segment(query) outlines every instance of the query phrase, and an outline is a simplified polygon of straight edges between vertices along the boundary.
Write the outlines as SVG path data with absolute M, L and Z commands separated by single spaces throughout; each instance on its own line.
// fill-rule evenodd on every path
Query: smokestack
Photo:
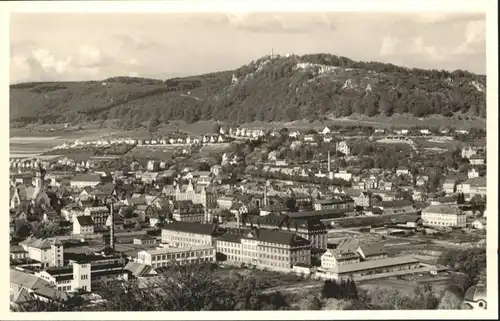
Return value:
M 264 202 L 264 207 L 267 206 L 267 183 L 264 187 L 264 199 L 263 204 Z
M 110 235 L 110 247 L 114 250 L 115 250 L 114 239 L 114 228 L 115 230 L 114 217 L 113 202 L 111 202 L 110 207 L 111 222 Z
M 329 149 L 328 152 L 328 172 L 331 172 L 331 157 Z

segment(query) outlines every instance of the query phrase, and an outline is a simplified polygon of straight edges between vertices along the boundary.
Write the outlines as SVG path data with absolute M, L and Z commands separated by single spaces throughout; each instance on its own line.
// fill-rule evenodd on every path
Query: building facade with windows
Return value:
M 78 290 L 82 290 L 87 292 L 91 292 L 93 286 L 101 286 L 107 282 L 118 279 L 123 280 L 128 280 L 128 272 L 124 268 L 123 263 L 118 260 L 110 262 L 98 262 L 94 263 L 86 262 L 72 262 L 70 266 L 49 268 L 43 271 L 36 272 L 35 275 L 55 286 L 58 290 L 66 292 L 74 292 Z
M 92 219 L 95 228 L 103 228 L 106 226 L 106 222 L 110 214 L 110 213 L 109 209 L 105 206 L 100 206 L 96 207 L 89 207 L 84 210 L 84 215 L 90 216 Z
M 205 207 L 201 204 L 196 204 L 192 202 L 194 201 L 188 200 L 184 200 L 182 201 L 174 201 L 173 216 L 173 220 L 180 222 L 203 222 L 205 219 Z
M 203 262 L 215 262 L 216 251 L 214 246 L 206 245 L 197 245 L 184 248 L 166 247 L 162 247 L 152 250 L 148 250 L 140 251 L 137 256 L 137 263 L 145 264 L 154 267 L 152 268 L 157 268 L 165 266 L 172 261 L 182 265 Z
M 466 228 L 466 214 L 456 206 L 443 204 L 433 205 L 423 209 L 421 213 L 421 217 L 424 225 L 436 227 L 455 227 Z
M 64 251 L 62 243 L 55 239 L 39 239 L 35 237 L 30 237 L 20 243 L 22 247 L 27 253 L 28 258 L 40 262 L 44 266 L 55 267 L 63 265 L 63 259 Z
M 84 215 L 84 216 L 75 217 L 77 218 L 73 221 L 73 234 L 78 235 L 89 235 L 94 234 L 94 223 L 91 216 Z
M 250 229 L 242 231 L 229 231 L 216 240 L 217 252 L 221 253 L 225 257 L 227 261 L 235 263 L 242 263 L 272 270 L 289 272 L 292 271 L 294 265 L 298 263 L 311 264 L 311 245 L 308 240 L 294 233 L 285 231 L 276 231 L 261 229 Z
M 250 227 L 255 226 L 262 229 L 277 230 L 292 232 L 310 241 L 312 248 L 327 249 L 328 235 L 326 226 L 317 218 L 312 218 L 294 219 L 285 214 L 280 215 L 271 215 L 256 217 L 250 222 L 245 222 L 245 227 Z
M 214 245 L 215 238 L 223 234 L 224 231 L 218 225 L 212 224 L 181 222 L 172 222 L 162 229 L 161 238 L 161 242 L 164 244 L 168 244 L 174 247 L 188 247 L 194 245 Z

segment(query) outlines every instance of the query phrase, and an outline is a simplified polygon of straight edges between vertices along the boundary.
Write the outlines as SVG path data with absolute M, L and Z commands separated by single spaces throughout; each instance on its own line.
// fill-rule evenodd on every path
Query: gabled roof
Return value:
M 365 245 L 361 246 L 361 250 L 365 257 L 386 254 L 383 243 L 379 242 L 374 242 L 376 243 L 372 243 Z
M 124 268 L 126 270 L 130 272 L 136 277 L 141 277 L 145 276 L 149 274 L 156 274 L 156 273 L 151 266 L 145 264 L 129 261 Z
M 33 275 L 13 269 L 10 269 L 10 282 L 31 290 L 36 294 L 47 298 L 58 299 L 65 299 L 69 296 L 66 293 L 55 289 L 46 281 Z
M 185 222 L 172 222 L 162 229 L 164 230 L 179 231 L 181 232 L 198 234 L 209 235 L 215 235 L 219 234 L 223 231 L 217 227 L 219 226 L 213 224 L 195 223 Z
M 97 174 L 77 174 L 70 180 L 73 182 L 101 182 L 101 176 Z
M 450 214 L 464 214 L 464 212 L 459 209 L 458 206 L 448 205 L 444 204 L 441 204 L 437 205 L 432 205 L 422 210 L 423 213 L 431 213 Z
M 81 215 L 83 216 L 78 216 L 77 219 L 78 223 L 82 226 L 93 226 L 94 224 L 92 217 L 87 215 Z

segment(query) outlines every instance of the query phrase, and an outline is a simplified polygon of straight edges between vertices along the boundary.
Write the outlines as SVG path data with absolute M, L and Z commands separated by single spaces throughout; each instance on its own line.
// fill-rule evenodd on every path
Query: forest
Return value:
M 394 114 L 409 114 L 419 118 L 438 115 L 466 120 L 473 117 L 486 119 L 486 77 L 459 70 L 453 71 L 412 69 L 376 62 L 357 62 L 350 59 L 329 54 L 312 54 L 312 55 L 281 57 L 263 57 L 233 71 L 219 72 L 192 77 L 163 80 L 123 77 L 115 77 L 101 81 L 15 84 L 10 86 L 10 114 L 12 126 L 21 127 L 30 124 L 58 123 L 81 124 L 89 122 L 100 122 L 102 126 L 113 126 L 129 129 L 148 126 L 152 128 L 173 120 L 183 120 L 190 123 L 200 120 L 217 120 L 238 123 L 257 121 L 271 122 L 304 120 L 313 121 L 356 115 L 389 117 Z

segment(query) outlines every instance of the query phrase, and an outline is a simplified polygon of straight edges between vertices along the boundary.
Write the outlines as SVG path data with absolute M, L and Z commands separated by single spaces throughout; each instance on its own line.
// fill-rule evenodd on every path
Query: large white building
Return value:
M 175 222 L 169 224 L 162 229 L 161 238 L 162 244 L 168 244 L 174 247 L 188 247 L 192 245 L 214 245 L 215 239 L 218 236 L 222 235 L 221 229 L 216 225 L 210 224 L 183 222 Z
M 261 229 L 253 229 L 240 232 L 235 231 L 226 233 L 216 240 L 217 251 L 225 256 L 227 261 L 235 263 L 243 263 L 273 270 L 287 272 L 292 271 L 294 265 L 298 263 L 311 264 L 311 245 L 310 241 L 292 232 L 284 231 L 276 231 Z
M 47 239 L 39 239 L 34 237 L 30 237 L 20 243 L 24 250 L 28 253 L 28 257 L 32 260 L 37 261 L 41 263 L 45 266 L 63 266 L 63 255 L 64 251 L 62 243 L 57 240 Z
M 457 207 L 452 205 L 441 204 L 439 205 L 432 205 L 428 207 L 423 209 L 421 213 L 421 217 L 424 225 L 436 227 L 460 227 L 464 228 L 466 225 L 466 214 Z
M 58 290 L 66 292 L 73 292 L 78 290 L 82 290 L 88 292 L 92 292 L 92 286 L 99 285 L 116 279 L 124 280 L 128 280 L 128 272 L 124 269 L 124 265 L 118 260 L 107 262 L 98 262 L 94 263 L 86 262 L 72 262 L 70 266 L 48 268 L 44 271 L 36 272 L 35 275 L 55 286 Z
M 137 256 L 137 263 L 145 264 L 156 268 L 165 266 L 171 262 L 176 262 L 182 265 L 201 262 L 215 262 L 215 258 L 216 252 L 215 247 L 208 245 L 195 245 L 197 246 L 183 247 L 162 247 L 152 250 L 148 250 L 140 251 Z
M 475 178 L 471 178 L 461 183 L 461 184 L 457 185 L 457 192 L 459 193 L 463 193 L 465 197 L 466 200 L 470 200 L 472 198 L 476 195 L 480 195 L 484 197 L 485 197 L 487 193 L 486 178 L 484 177 L 477 177 Z

